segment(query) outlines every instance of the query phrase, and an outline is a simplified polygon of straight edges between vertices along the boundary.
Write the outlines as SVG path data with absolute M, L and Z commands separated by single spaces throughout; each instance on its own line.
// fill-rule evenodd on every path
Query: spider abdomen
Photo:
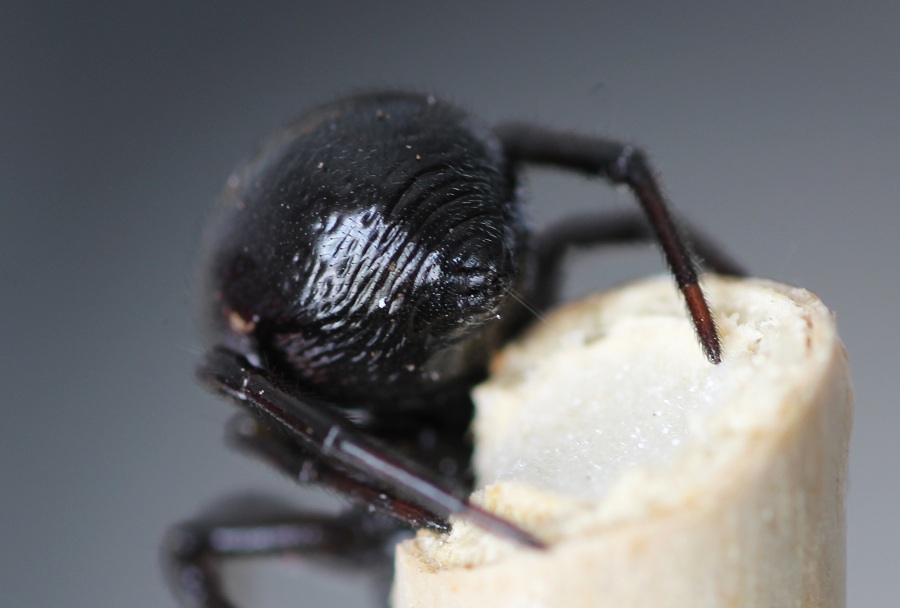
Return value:
M 401 93 L 361 95 L 320 108 L 288 125 L 264 144 L 259 154 L 232 176 L 223 197 L 208 256 L 205 306 L 212 306 L 211 342 L 232 346 L 336 402 L 354 406 L 432 392 L 481 367 L 501 332 L 492 326 L 505 316 L 509 293 L 522 281 L 525 238 L 511 172 L 494 137 L 459 109 L 425 96 Z

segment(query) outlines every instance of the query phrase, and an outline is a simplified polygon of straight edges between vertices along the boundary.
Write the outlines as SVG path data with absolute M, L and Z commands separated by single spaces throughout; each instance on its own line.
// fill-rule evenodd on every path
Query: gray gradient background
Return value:
M 234 490 L 259 489 L 320 504 L 323 497 L 295 490 L 259 466 L 228 452 L 220 443 L 221 427 L 231 410 L 196 387 L 190 374 L 198 352 L 192 308 L 192 270 L 202 218 L 234 163 L 265 133 L 303 108 L 361 85 L 406 85 L 442 92 L 490 120 L 515 117 L 625 137 L 648 147 L 679 210 L 716 236 L 760 275 L 809 287 L 835 310 L 854 366 L 858 405 L 852 448 L 848 537 L 849 606 L 895 606 L 900 593 L 900 449 L 900 406 L 896 400 L 900 242 L 900 55 L 898 3 L 756 3 L 753 10 L 687 3 L 661 10 L 648 3 L 542 8 L 531 2 L 486 11 L 460 2 L 439 5 L 382 3 L 375 10 L 337 1 L 319 8 L 257 3 L 254 8 L 225 8 L 217 3 L 166 3 L 171 7 L 90 9 L 6 3 L 0 9 L 0 257 L 2 344 L 0 352 L 0 602 L 5 606 L 172 606 L 157 572 L 157 544 L 167 524 Z M 358 606 L 367 590 L 314 568 L 304 575 L 283 567 L 239 579 L 277 605 Z M 542 173 L 531 179 L 536 222 L 578 210 L 630 206 L 629 197 L 573 178 Z M 578 257 L 568 283 L 572 295 L 662 269 L 658 254 L 648 251 Z

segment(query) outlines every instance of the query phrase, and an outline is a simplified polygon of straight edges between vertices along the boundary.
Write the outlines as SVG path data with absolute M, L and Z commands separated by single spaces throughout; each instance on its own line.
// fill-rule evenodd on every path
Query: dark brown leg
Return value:
M 674 222 L 653 170 L 643 152 L 636 147 L 607 139 L 550 130 L 529 124 L 515 123 L 500 126 L 495 130 L 512 162 L 555 166 L 605 178 L 614 184 L 627 186 L 634 194 L 647 218 L 687 304 L 700 343 L 710 361 L 716 363 L 721 361 L 721 341 L 706 299 L 698 283 L 697 267 Z
M 323 466 L 358 486 L 379 490 L 397 505 L 413 505 L 421 512 L 427 513 L 432 522 L 446 521 L 453 513 L 493 533 L 539 549 L 543 544 L 521 528 L 469 502 L 443 486 L 428 470 L 371 440 L 332 407 L 309 397 L 299 395 L 268 371 L 251 365 L 244 357 L 233 351 L 220 347 L 210 350 L 198 371 L 201 381 L 218 392 L 228 395 L 266 426 L 286 435 L 302 450 Z
M 219 564 L 225 560 L 258 556 L 297 556 L 313 559 L 328 558 L 353 569 L 368 568 L 374 574 L 379 574 L 390 568 L 390 550 L 399 533 L 396 527 L 359 510 L 353 510 L 341 515 L 287 513 L 285 509 L 257 497 L 231 506 L 225 513 L 208 515 L 175 527 L 166 536 L 163 551 L 164 569 L 172 589 L 181 604 L 187 608 L 236 608 L 228 597 L 218 571 Z
M 401 526 L 413 529 L 426 528 L 441 532 L 449 531 L 450 526 L 448 522 L 413 504 L 390 495 L 387 491 L 370 485 L 364 480 L 358 480 L 329 467 L 309 455 L 288 437 L 264 427 L 259 421 L 247 415 L 239 415 L 229 423 L 227 434 L 229 443 L 247 455 L 264 462 L 301 485 L 315 484 L 329 488 L 348 498 L 359 507 L 365 509 L 371 508 L 393 519 Z
M 552 225 L 539 234 L 536 245 L 537 263 L 536 292 L 528 301 L 539 310 L 543 310 L 557 301 L 563 258 L 572 249 L 598 246 L 625 245 L 654 241 L 655 237 L 645 217 L 632 213 L 585 214 L 566 218 Z M 703 266 L 719 274 L 734 276 L 746 276 L 745 270 L 703 233 L 682 222 L 681 228 Z

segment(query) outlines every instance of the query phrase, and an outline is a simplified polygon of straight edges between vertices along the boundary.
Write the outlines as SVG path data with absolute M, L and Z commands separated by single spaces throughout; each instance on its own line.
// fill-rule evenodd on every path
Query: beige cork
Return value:
M 845 491 L 853 402 L 846 352 L 838 338 L 832 313 L 809 291 L 765 281 L 708 277 L 704 282 L 725 346 L 724 362 L 716 367 L 704 359 L 671 279 L 650 279 L 557 310 L 497 358 L 490 380 L 476 390 L 476 467 L 481 488 L 472 499 L 530 530 L 550 546 L 542 552 L 506 542 L 461 520 L 447 536 L 424 532 L 398 547 L 393 600 L 395 608 L 492 607 L 842 607 L 845 603 Z

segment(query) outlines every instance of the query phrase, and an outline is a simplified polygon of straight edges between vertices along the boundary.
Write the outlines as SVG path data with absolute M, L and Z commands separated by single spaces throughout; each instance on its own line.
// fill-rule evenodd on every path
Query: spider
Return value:
M 212 390 L 231 398 L 241 411 L 226 432 L 232 444 L 302 484 L 321 484 L 349 497 L 353 506 L 339 516 L 284 511 L 257 497 L 224 514 L 204 516 L 173 528 L 164 546 L 165 567 L 175 593 L 184 606 L 231 607 L 216 565 L 224 559 L 242 556 L 297 554 L 379 572 L 385 580 L 397 535 L 411 528 L 449 529 L 450 514 L 469 520 L 490 532 L 539 548 L 541 543 L 524 530 L 466 501 L 473 484 L 468 426 L 473 413 L 468 390 L 484 376 L 488 356 L 555 300 L 561 262 L 570 247 L 656 240 L 683 295 L 702 350 L 713 364 L 721 361 L 721 343 L 682 230 L 713 271 L 738 275 L 742 270 L 696 231 L 677 226 L 645 154 L 636 147 L 607 139 L 517 123 L 488 128 L 457 107 L 428 95 L 382 90 L 349 96 L 308 112 L 273 135 L 229 179 L 209 232 L 203 269 L 201 309 L 210 346 L 197 375 Z M 632 190 L 643 212 L 567 219 L 535 236 L 524 224 L 517 176 L 526 165 L 545 165 L 598 177 Z

